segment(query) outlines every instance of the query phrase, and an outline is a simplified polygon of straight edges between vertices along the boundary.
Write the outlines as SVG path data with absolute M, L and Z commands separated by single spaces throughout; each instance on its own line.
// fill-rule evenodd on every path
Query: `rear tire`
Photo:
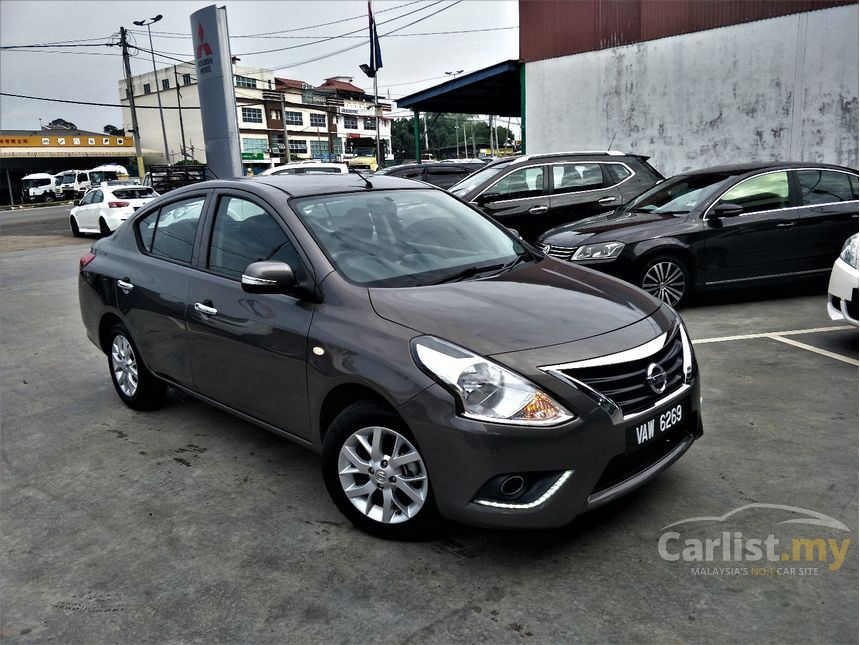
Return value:
M 397 414 L 373 402 L 362 401 L 349 406 L 334 419 L 324 438 L 322 467 L 324 481 L 330 495 L 341 512 L 358 528 L 370 534 L 384 539 L 415 540 L 433 537 L 444 523 L 438 512 L 427 471 L 417 443 L 405 423 Z
M 151 410 L 160 406 L 165 398 L 167 387 L 165 383 L 152 375 L 140 359 L 140 353 L 125 326 L 117 323 L 111 330 L 108 341 L 108 354 L 107 358 L 110 376 L 116 391 L 122 401 L 129 407 L 136 410 Z
M 79 227 L 74 216 L 70 216 L 70 227 L 73 237 L 79 238 L 83 236 L 79 229 Z
M 47 203 L 49 202 L 53 202 L 54 200 L 54 194 L 49 192 L 44 195 L 43 201 Z
M 679 307 L 686 303 L 692 290 L 692 273 L 684 261 L 677 257 L 669 255 L 665 255 L 650 259 L 642 267 L 639 273 L 637 285 L 648 293 L 674 308 Z

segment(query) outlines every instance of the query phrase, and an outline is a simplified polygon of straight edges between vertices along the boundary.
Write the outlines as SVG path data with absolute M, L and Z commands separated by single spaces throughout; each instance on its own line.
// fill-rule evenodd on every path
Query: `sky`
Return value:
M 163 1 L 159 2 L 0 0 L 0 46 L 64 43 L 86 46 L 0 51 L 0 91 L 15 94 L 106 103 L 119 103 L 118 81 L 123 77 L 120 49 L 97 44 L 117 41 L 120 26 L 143 31 L 131 34 L 139 46 L 149 48 L 145 29 L 131 23 L 162 13 L 164 17 L 152 27 L 154 51 L 193 61 L 189 15 L 212 2 Z M 447 72 L 470 72 L 518 56 L 518 9 L 516 0 L 374 0 L 373 7 L 380 36 L 383 65 L 378 77 L 380 94 L 395 99 L 445 81 Z M 215 3 L 227 7 L 232 53 L 240 58 L 242 66 L 277 68 L 276 76 L 303 80 L 316 86 L 331 76 L 352 76 L 356 85 L 372 91 L 372 82 L 357 67 L 368 60 L 366 2 L 362 0 L 233 0 Z M 122 126 L 121 108 L 63 104 L 0 96 L 0 129 L 39 129 L 39 119 L 46 123 L 58 117 L 73 122 L 81 129 L 99 131 L 107 124 Z M 149 53 L 139 53 L 131 61 L 132 75 L 152 70 Z M 308 61 L 359 43 L 357 48 L 315 61 Z M 159 69 L 174 61 L 157 59 Z M 383 35 L 395 29 L 395 33 L 432 35 Z M 293 49 L 263 53 L 253 53 L 287 47 Z M 470 33 L 438 33 L 466 30 Z M 326 42 L 314 41 L 340 36 Z

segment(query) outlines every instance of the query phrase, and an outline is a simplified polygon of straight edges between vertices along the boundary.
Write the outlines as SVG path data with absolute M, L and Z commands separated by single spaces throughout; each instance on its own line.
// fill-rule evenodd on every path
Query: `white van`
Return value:
M 97 186 L 107 181 L 129 181 L 129 174 L 126 168 L 122 166 L 114 164 L 105 164 L 97 167 L 89 171 L 91 185 Z
M 55 193 L 56 181 L 55 176 L 47 173 L 33 173 L 22 178 L 22 199 L 24 203 L 28 203 L 46 201 L 53 201 L 55 198 Z

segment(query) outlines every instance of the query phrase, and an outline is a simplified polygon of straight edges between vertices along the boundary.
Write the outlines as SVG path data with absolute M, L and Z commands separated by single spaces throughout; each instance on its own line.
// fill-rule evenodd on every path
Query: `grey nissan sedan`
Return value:
M 335 504 L 360 529 L 387 538 L 415 538 L 433 532 L 443 518 L 490 527 L 554 527 L 642 485 L 681 456 L 702 433 L 697 365 L 684 325 L 672 309 L 646 293 L 615 278 L 544 256 L 499 224 L 444 191 L 399 178 L 350 176 L 275 176 L 206 182 L 179 189 L 148 203 L 80 260 L 79 303 L 88 337 L 106 354 L 110 377 L 122 402 L 135 409 L 152 409 L 161 402 L 169 385 L 321 453 L 324 482 Z

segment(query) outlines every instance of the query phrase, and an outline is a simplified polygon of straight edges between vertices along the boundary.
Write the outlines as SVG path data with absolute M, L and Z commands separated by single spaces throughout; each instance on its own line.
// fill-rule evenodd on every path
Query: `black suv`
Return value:
M 385 175 L 422 181 L 445 189 L 449 188 L 475 172 L 486 167 L 486 163 L 479 161 L 446 161 L 438 163 L 432 162 L 405 164 L 382 169 L 377 171 L 376 175 Z
M 646 162 L 649 157 L 613 151 L 601 152 L 574 152 L 519 156 L 496 160 L 451 188 L 450 192 L 477 207 L 507 227 L 515 229 L 525 240 L 532 242 L 542 233 L 554 227 L 613 209 L 658 183 L 664 177 Z

